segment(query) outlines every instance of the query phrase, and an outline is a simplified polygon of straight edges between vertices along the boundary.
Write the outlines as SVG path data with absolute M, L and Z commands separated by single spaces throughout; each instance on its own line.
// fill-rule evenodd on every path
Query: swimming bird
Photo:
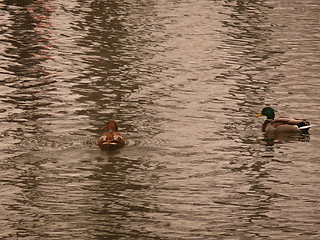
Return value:
M 307 133 L 311 126 L 309 122 L 307 120 L 303 119 L 298 119 L 287 117 L 281 117 L 275 118 L 275 114 L 274 110 L 270 107 L 266 107 L 262 109 L 261 113 L 257 114 L 256 117 L 262 116 L 266 116 L 267 118 L 264 122 L 262 126 L 262 131 L 265 132 L 298 132 Z
M 117 121 L 111 120 L 110 119 L 102 129 L 105 130 L 110 130 L 106 132 L 100 137 L 98 141 L 98 145 L 102 151 L 103 150 L 117 148 L 123 147 L 125 144 L 125 140 L 122 136 L 118 131 L 118 126 L 116 122 Z

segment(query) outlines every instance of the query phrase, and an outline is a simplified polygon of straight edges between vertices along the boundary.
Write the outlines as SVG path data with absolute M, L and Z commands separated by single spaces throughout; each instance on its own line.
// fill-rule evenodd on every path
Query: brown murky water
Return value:
M 1 152 L 0 165 L 0 238 L 5 239 L 217 239 L 283 239 L 308 240 L 320 238 L 320 167 L 319 97 L 320 37 L 319 33 L 320 5 L 318 0 L 294 1 L 290 0 L 276 1 L 163 0 L 159 1 L 47 0 L 8 0 L 0 2 L 0 101 L 0 148 Z M 262 120 L 254 117 L 266 105 L 271 105 L 281 113 L 308 118 L 314 126 L 310 135 L 273 138 L 263 135 L 260 130 Z M 95 143 L 101 132 L 100 128 L 109 119 L 117 120 L 123 133 L 128 140 L 127 146 L 115 152 L 101 152 Z

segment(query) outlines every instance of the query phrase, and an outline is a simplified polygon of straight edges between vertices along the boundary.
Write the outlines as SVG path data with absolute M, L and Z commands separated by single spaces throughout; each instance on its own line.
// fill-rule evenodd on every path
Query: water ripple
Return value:
M 314 126 L 310 135 L 288 136 L 269 136 L 261 133 L 261 122 L 253 116 L 265 105 L 272 105 L 280 112 L 297 117 L 305 117 L 316 126 L 319 109 L 318 90 L 319 70 L 318 21 L 319 5 L 316 0 L 307 0 L 302 2 L 284 1 L 134 1 L 50 1 L 5 1 L 0 3 L 0 94 L 1 210 L 0 238 L 25 239 L 224 239 L 287 239 L 308 240 L 319 238 L 318 208 L 319 158 L 319 130 Z M 126 146 L 115 151 L 101 151 L 95 143 L 102 133 L 101 127 L 110 119 L 115 119 L 127 142 Z

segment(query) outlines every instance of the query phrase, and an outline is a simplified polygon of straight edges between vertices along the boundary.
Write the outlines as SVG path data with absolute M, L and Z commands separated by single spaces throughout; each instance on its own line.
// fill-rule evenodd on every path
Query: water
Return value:
M 2 123 L 0 129 L 1 168 L 0 237 L 4 239 L 240 239 L 284 239 L 307 240 L 320 238 L 319 148 L 320 136 L 317 117 L 320 111 L 318 94 L 320 47 L 319 30 L 320 6 L 318 0 L 294 1 L 237 1 L 179 0 L 143 1 L 44 0 L 24 1 L 0 1 L 0 63 L 0 114 Z M 271 137 L 261 133 L 262 120 L 254 117 L 265 105 L 271 105 L 281 113 L 307 118 L 314 126 L 310 135 Z M 108 119 L 116 119 L 129 144 L 116 152 L 101 152 L 96 144 L 102 127 Z

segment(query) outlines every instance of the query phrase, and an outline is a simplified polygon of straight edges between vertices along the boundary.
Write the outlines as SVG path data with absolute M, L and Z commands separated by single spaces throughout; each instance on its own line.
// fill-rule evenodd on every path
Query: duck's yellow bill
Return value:
M 259 117 L 263 115 L 264 114 L 260 113 L 255 116 L 258 117 Z

